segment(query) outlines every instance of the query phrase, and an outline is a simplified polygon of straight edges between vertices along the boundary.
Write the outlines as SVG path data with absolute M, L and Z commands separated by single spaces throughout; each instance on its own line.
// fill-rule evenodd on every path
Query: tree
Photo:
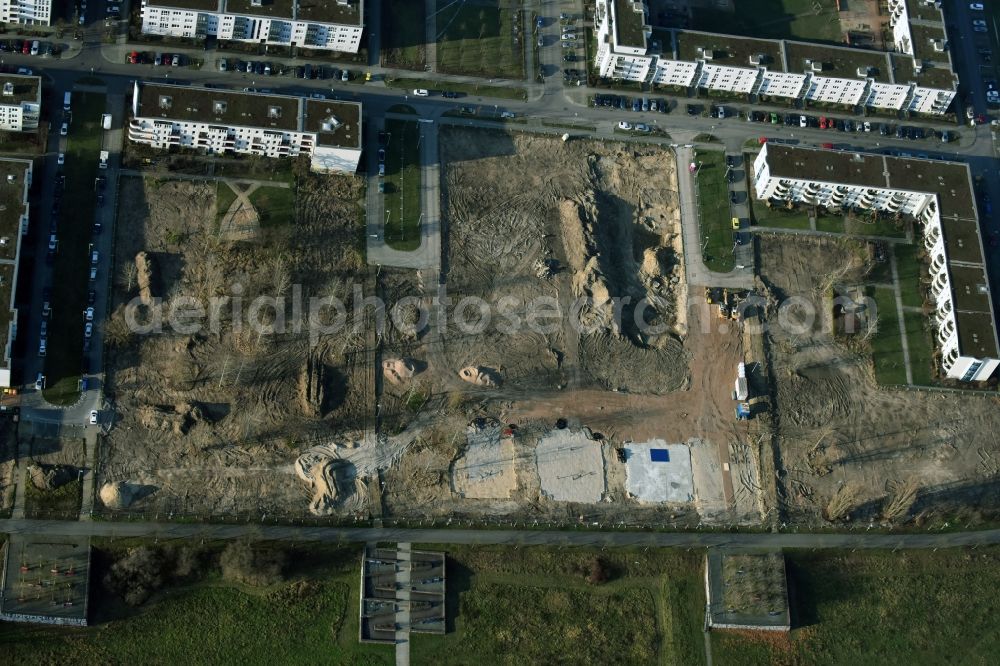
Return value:
M 884 520 L 889 521 L 906 518 L 916 500 L 919 489 L 919 480 L 915 477 L 910 477 L 904 481 L 890 484 L 890 494 L 882 510 L 882 516 Z
M 129 550 L 127 554 L 116 561 L 111 567 L 104 580 L 106 587 L 123 598 L 126 603 L 133 606 L 142 604 L 155 591 L 165 583 L 165 573 L 169 565 L 168 559 L 160 549 L 147 547 L 137 547 Z
M 860 487 L 855 483 L 843 483 L 838 489 L 828 504 L 824 511 L 824 517 L 829 521 L 834 522 L 839 520 L 848 518 L 851 511 L 855 508 L 860 491 Z
M 610 568 L 605 561 L 598 557 L 591 558 L 589 568 L 589 572 L 586 579 L 589 584 L 596 585 L 603 584 L 611 578 L 611 573 Z
M 137 275 L 137 268 L 135 263 L 131 261 L 126 261 L 123 264 L 119 274 L 119 284 L 123 289 L 126 295 L 130 294 L 134 288 Z

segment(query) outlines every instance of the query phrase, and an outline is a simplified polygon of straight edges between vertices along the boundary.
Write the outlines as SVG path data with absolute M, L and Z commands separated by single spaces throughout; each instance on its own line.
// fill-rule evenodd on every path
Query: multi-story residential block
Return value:
M 40 78 L 36 76 L 8 75 L 0 75 L 0 131 L 19 132 L 34 131 L 38 129 L 40 116 L 41 98 Z
M 51 20 L 52 0 L 0 0 L 0 22 L 25 25 L 50 25 Z
M 649 24 L 645 0 L 596 0 L 595 22 L 597 38 L 596 64 L 601 76 L 607 78 L 744 95 L 854 107 L 860 105 L 879 109 L 940 115 L 946 112 L 956 94 L 957 80 L 952 70 L 941 14 L 937 8 L 921 6 L 920 21 L 911 24 L 904 0 L 893 0 L 892 20 L 898 53 L 894 53 L 782 40 L 769 40 L 664 28 L 654 30 Z
M 142 33 L 149 34 L 202 39 L 211 36 L 226 40 L 304 47 L 310 49 L 356 53 L 359 49 L 363 27 L 363 0 L 142 0 Z
M 254 154 L 272 158 L 310 156 L 312 170 L 319 172 L 355 172 L 360 161 L 362 128 L 361 103 L 309 99 L 291 96 L 229 91 L 196 87 L 136 82 L 133 92 L 132 111 L 128 132 L 131 141 L 165 149 L 184 148 L 214 153 Z
M 922 227 L 922 243 L 930 258 L 930 291 L 935 311 L 931 316 L 944 376 L 963 381 L 988 380 L 1000 364 L 1000 352 L 970 170 L 967 164 L 795 147 L 766 143 L 754 162 L 753 185 L 756 198 L 798 202 L 833 209 L 863 209 L 910 216 Z
M 32 172 L 32 162 L 28 160 L 19 160 L 0 158 L 0 345 L 4 351 L 0 363 L 0 387 L 11 387 L 11 351 L 17 332 L 18 311 L 15 305 L 15 298 L 21 249 L 21 239 L 28 229 L 29 213 L 28 198 Z

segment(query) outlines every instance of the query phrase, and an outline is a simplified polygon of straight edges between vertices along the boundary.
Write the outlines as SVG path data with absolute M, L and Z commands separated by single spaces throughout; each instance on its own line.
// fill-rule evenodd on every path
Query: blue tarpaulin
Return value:
M 650 449 L 651 462 L 669 462 L 669 451 L 665 449 Z

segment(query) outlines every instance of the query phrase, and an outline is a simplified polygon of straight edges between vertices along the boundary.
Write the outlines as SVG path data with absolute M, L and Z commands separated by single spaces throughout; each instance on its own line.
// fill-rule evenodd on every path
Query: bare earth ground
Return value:
M 358 245 L 358 203 L 361 181 L 350 177 L 322 178 L 299 178 L 294 225 L 260 228 L 256 237 L 238 242 L 220 239 L 215 216 L 215 183 L 124 178 L 117 230 L 115 312 L 107 326 L 111 346 L 107 388 L 115 404 L 117 423 L 101 447 L 99 483 L 119 481 L 152 487 L 153 492 L 132 509 L 200 513 L 263 511 L 302 515 L 312 493 L 295 475 L 293 465 L 299 451 L 309 444 L 346 438 L 364 429 L 372 412 L 373 360 L 365 334 L 323 336 L 311 347 L 306 326 L 299 332 L 292 330 L 293 308 L 285 303 L 287 331 L 260 335 L 247 326 L 250 300 L 257 295 L 293 297 L 299 291 L 305 304 L 312 295 L 349 294 L 352 280 L 364 288 L 367 279 Z M 219 330 L 204 327 L 186 335 L 168 329 L 162 334 L 130 335 L 122 320 L 122 305 L 137 294 L 137 279 L 125 268 L 141 250 L 153 257 L 152 296 L 162 298 L 165 311 L 180 296 L 192 296 L 204 304 L 210 297 L 243 294 L 243 317 L 235 317 L 231 303 L 223 308 Z M 275 308 L 267 307 L 260 317 L 277 326 Z
M 917 488 L 913 501 L 892 517 L 896 522 L 925 517 L 927 511 L 971 517 L 985 507 L 996 507 L 998 496 L 997 475 L 1000 468 L 1000 447 L 996 435 L 1000 421 L 995 400 L 977 395 L 883 390 L 876 386 L 869 354 L 854 352 L 817 323 L 803 332 L 785 330 L 771 317 L 769 332 L 773 372 L 777 385 L 780 455 L 786 472 L 781 483 L 789 518 L 797 522 L 816 522 L 835 496 L 849 506 L 848 516 L 860 520 L 879 520 L 894 512 L 886 507 L 910 481 Z M 831 283 L 846 286 L 858 285 L 868 267 L 856 244 L 844 241 L 765 236 L 760 239 L 761 277 L 779 299 L 794 296 L 803 297 L 823 313 L 822 293 Z M 798 321 L 794 312 L 788 321 Z
M 417 374 L 401 383 L 384 382 L 380 400 L 385 423 L 405 429 L 415 413 L 434 419 L 436 430 L 421 433 L 417 441 L 385 475 L 384 505 L 389 515 L 410 516 L 503 514 L 548 519 L 696 520 L 689 505 L 642 506 L 624 494 L 624 467 L 613 450 L 622 441 L 659 438 L 680 444 L 700 435 L 712 457 L 738 439 L 729 392 L 742 354 L 740 336 L 709 313 L 700 287 L 691 291 L 702 307 L 678 307 L 689 295 L 679 255 L 677 188 L 672 156 L 659 148 L 607 142 L 562 142 L 554 138 L 461 129 L 441 130 L 446 244 L 445 278 L 452 303 L 473 296 L 526 319 L 533 304 L 544 298 L 556 324 L 543 332 L 520 329 L 506 333 L 497 321 L 468 316 L 483 329 L 465 332 L 450 318 L 447 328 L 426 327 L 414 336 L 394 327 L 385 338 L 384 358 L 411 358 Z M 570 428 L 589 428 L 598 439 L 607 481 L 603 501 L 588 506 L 554 501 L 543 494 L 536 465 L 535 446 L 562 418 Z M 453 465 L 464 460 L 466 424 L 477 420 L 514 425 L 512 458 L 517 482 L 508 499 L 472 499 L 455 491 Z M 643 335 L 632 322 L 632 305 L 625 305 L 623 324 L 614 323 L 608 297 L 657 298 L 645 319 L 663 327 L 657 335 Z M 427 307 L 431 288 L 410 275 L 383 271 L 381 285 L 388 300 L 422 296 Z M 497 380 L 494 388 L 464 382 L 457 373 L 467 365 L 486 370 Z M 568 325 L 575 300 L 587 299 L 582 311 L 587 333 Z M 726 509 L 715 488 L 710 507 L 694 503 L 705 516 Z

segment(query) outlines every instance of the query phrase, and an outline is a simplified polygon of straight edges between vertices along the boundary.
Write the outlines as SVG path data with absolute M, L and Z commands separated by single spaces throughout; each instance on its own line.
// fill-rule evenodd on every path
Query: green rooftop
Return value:
M 644 3 L 640 0 L 615 0 L 615 31 L 618 45 L 639 48 L 646 48 L 645 29 L 646 22 Z

